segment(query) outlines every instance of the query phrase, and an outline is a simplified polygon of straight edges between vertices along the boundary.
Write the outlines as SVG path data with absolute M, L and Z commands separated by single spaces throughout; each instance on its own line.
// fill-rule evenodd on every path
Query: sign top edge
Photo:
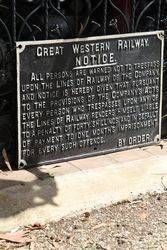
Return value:
M 17 41 L 16 43 L 16 47 L 20 45 L 25 45 L 23 46 L 30 45 L 37 45 L 44 44 L 61 43 L 75 42 L 86 41 L 92 41 L 96 39 L 99 40 L 103 39 L 106 40 L 111 38 L 112 39 L 118 38 L 122 38 L 138 36 L 144 36 L 164 34 L 164 30 L 158 30 L 158 31 L 140 32 L 133 33 L 117 34 L 111 35 L 95 36 L 80 38 L 61 39 L 44 40 L 28 41 Z

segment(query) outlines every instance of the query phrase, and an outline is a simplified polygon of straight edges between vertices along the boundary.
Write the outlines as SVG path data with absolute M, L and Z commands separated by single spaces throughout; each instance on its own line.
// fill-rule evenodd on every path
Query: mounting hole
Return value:
M 159 144 L 161 141 L 159 135 L 157 135 L 156 137 L 155 135 L 154 142 L 155 144 Z
M 164 38 L 164 34 L 165 33 L 161 32 L 157 34 L 158 38 L 161 40 L 165 39 Z
M 27 165 L 26 161 L 22 159 L 21 159 L 20 163 L 18 167 L 20 169 L 22 169 L 26 167 Z

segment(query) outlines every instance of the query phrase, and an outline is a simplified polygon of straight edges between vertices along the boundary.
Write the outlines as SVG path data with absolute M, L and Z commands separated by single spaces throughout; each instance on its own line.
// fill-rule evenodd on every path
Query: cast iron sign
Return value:
M 163 31 L 139 33 L 120 35 L 88 38 L 67 40 L 56 40 L 28 42 L 17 42 L 17 68 L 18 100 L 18 164 L 28 166 L 42 164 L 100 154 L 131 148 L 148 145 L 159 142 L 161 135 L 161 115 L 162 81 L 163 57 Z

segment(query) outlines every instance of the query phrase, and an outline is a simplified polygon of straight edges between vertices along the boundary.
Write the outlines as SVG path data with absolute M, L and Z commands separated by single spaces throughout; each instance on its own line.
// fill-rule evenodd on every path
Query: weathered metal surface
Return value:
M 16 41 L 23 41 L 51 39 L 59 39 L 94 36 L 109 35 L 114 34 L 145 31 L 164 30 L 166 37 L 167 23 L 167 0 L 123 0 L 62 0 L 55 1 L 51 0 L 1 0 L 0 5 L 0 78 L 2 83 L 0 85 L 0 141 L 0 161 L 2 154 L 2 149 L 5 148 L 11 159 L 15 160 L 17 144 L 16 131 L 16 97 L 15 50 Z M 165 45 L 164 70 L 163 99 L 162 135 L 167 135 L 167 109 L 166 105 L 167 101 L 167 86 L 166 81 L 167 73 L 167 50 Z
M 33 165 L 53 162 L 57 160 L 67 159 L 105 153 L 129 148 L 139 146 L 149 145 L 160 140 L 161 128 L 160 124 L 161 116 L 162 75 L 163 63 L 163 32 L 159 31 L 150 33 L 139 33 L 115 36 L 79 39 L 50 41 L 22 42 L 17 43 L 17 67 L 18 99 L 18 137 L 19 145 L 18 149 L 19 157 L 19 164 L 28 165 Z

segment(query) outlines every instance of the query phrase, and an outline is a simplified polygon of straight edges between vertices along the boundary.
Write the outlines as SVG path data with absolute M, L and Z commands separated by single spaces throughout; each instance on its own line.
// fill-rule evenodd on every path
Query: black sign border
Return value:
M 119 148 L 112 149 L 95 152 L 87 153 L 80 155 L 65 157 L 58 159 L 42 161 L 43 162 L 36 163 L 36 165 L 45 165 L 52 164 L 65 161 L 80 159 L 93 156 L 98 156 L 103 155 L 108 153 L 112 153 L 120 151 L 126 150 L 158 144 L 161 142 L 161 129 L 162 107 L 162 102 L 163 80 L 163 72 L 164 50 L 164 31 L 162 30 L 157 30 L 159 31 L 143 32 L 132 33 L 112 35 L 102 36 L 95 36 L 83 38 L 67 39 L 44 40 L 32 41 L 24 41 L 16 42 L 16 54 L 17 68 L 16 66 L 17 74 L 17 122 L 18 150 L 18 168 L 20 169 L 25 167 L 28 165 L 25 160 L 21 159 L 21 118 L 20 109 L 21 105 L 20 96 L 20 54 L 24 51 L 25 47 L 30 45 L 32 46 L 34 45 L 57 44 L 74 42 L 106 40 L 110 39 L 127 38 L 148 36 L 157 35 L 157 38 L 162 41 L 161 42 L 161 63 L 160 90 L 160 94 L 159 121 L 159 133 L 155 138 L 154 142 L 145 143 L 131 146 L 127 146 Z

